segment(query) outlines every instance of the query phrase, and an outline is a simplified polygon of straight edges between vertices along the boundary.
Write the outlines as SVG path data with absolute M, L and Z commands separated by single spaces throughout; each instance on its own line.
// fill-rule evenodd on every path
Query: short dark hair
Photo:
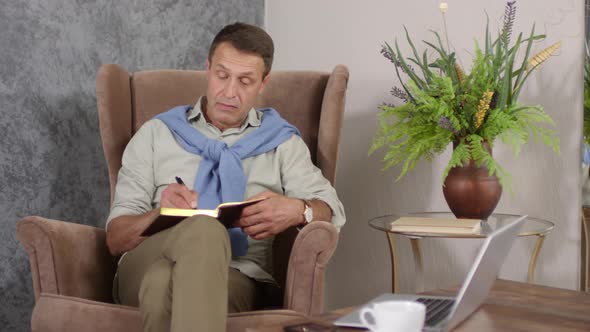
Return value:
M 216 49 L 221 43 L 228 42 L 235 48 L 240 51 L 257 55 L 262 58 L 265 66 L 263 77 L 265 77 L 270 72 L 272 65 L 274 53 L 274 44 L 272 39 L 268 33 L 262 29 L 256 26 L 239 22 L 224 26 L 215 37 L 210 47 L 208 58 L 210 63 L 211 63 L 213 55 Z

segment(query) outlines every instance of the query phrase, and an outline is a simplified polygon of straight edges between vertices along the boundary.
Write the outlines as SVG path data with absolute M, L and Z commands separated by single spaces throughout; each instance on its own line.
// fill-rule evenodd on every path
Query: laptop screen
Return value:
M 449 330 L 460 323 L 479 307 L 484 301 L 488 295 L 499 273 L 501 267 L 518 233 L 523 221 L 527 217 L 526 215 L 519 218 L 489 235 L 481 247 L 475 260 L 456 298 L 455 305 L 450 314 L 451 318 L 447 326 Z

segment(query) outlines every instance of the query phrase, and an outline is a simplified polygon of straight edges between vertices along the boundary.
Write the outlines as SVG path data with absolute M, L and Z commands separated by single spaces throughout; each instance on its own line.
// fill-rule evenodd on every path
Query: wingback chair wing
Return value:
M 28 253 L 36 302 L 31 321 L 33 331 L 141 331 L 141 319 L 137 308 L 113 304 L 111 289 L 117 258 L 110 256 L 107 248 L 104 229 L 30 215 L 17 223 L 17 237 Z M 128 141 L 143 123 L 159 113 L 178 105 L 195 104 L 197 96 L 205 94 L 206 82 L 204 71 L 160 70 L 130 73 L 118 65 L 110 64 L 101 66 L 97 74 L 96 91 L 101 137 L 108 168 L 112 201 L 123 152 Z M 302 137 L 308 146 L 314 163 L 320 168 L 327 179 L 334 183 L 339 139 L 349 70 L 344 66 L 338 64 L 331 73 L 305 71 L 273 72 L 269 83 L 257 102 L 256 107 L 268 106 L 276 109 L 301 131 Z M 322 309 L 325 266 L 334 252 L 338 238 L 336 229 L 331 223 L 320 222 L 309 224 L 300 231 L 293 228 L 277 235 L 273 244 L 272 263 L 274 277 L 284 290 L 282 310 L 264 310 L 229 315 L 227 331 L 242 331 L 246 328 L 283 319 L 287 317 L 320 313 Z

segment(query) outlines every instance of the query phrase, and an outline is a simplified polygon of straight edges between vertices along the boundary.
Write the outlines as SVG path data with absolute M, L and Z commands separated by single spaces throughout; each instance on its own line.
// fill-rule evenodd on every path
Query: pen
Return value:
M 176 182 L 181 185 L 185 185 L 185 184 L 181 178 L 177 176 L 175 176 Z

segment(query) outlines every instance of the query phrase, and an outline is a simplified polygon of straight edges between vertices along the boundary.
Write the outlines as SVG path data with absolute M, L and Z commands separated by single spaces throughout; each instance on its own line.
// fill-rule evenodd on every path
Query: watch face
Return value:
M 305 207 L 304 215 L 306 222 L 311 222 L 313 219 L 313 212 L 312 208 L 308 205 L 306 203 L 306 209 Z

